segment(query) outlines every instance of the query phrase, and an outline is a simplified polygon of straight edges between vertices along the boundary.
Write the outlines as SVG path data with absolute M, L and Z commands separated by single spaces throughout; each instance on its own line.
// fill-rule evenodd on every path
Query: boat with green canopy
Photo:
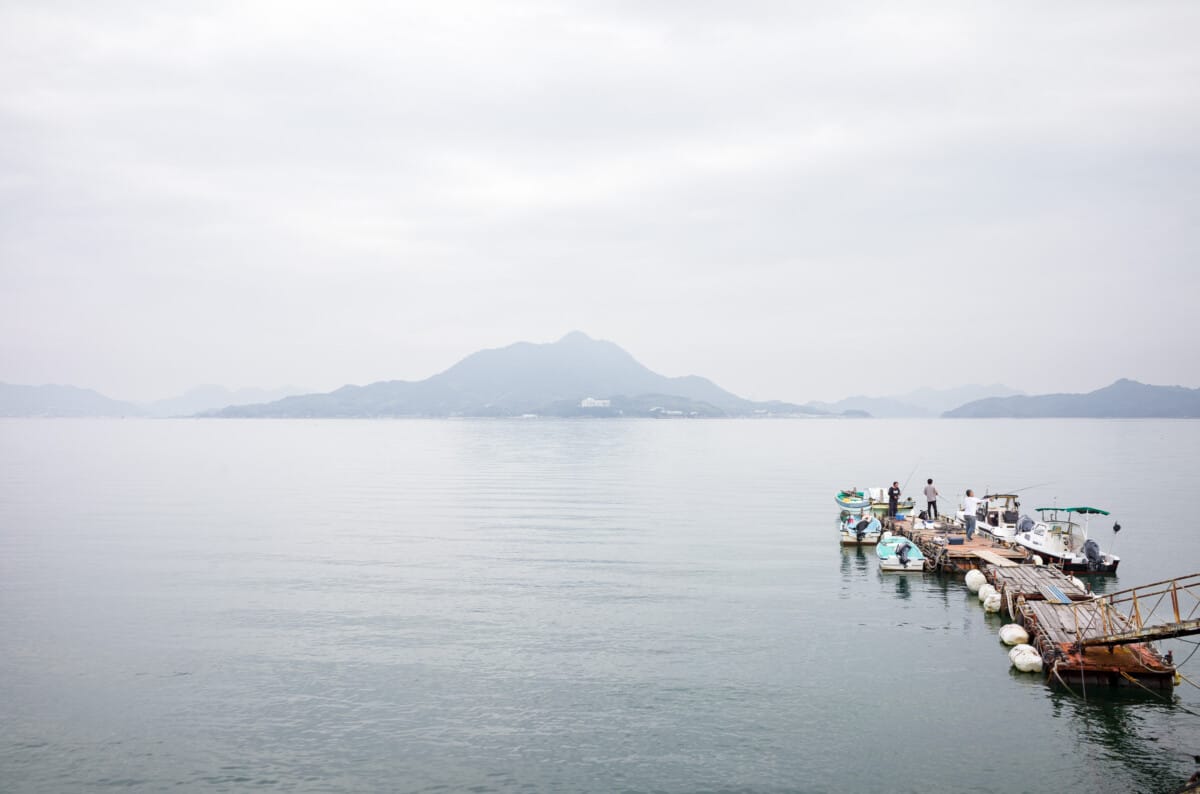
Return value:
M 1109 516 L 1109 511 L 1089 506 L 1055 507 L 1036 508 L 1040 518 L 1036 521 L 1028 516 L 1022 516 L 1018 523 L 1014 542 L 1043 558 L 1047 563 L 1059 566 L 1066 572 L 1110 574 L 1116 572 L 1120 559 L 1117 555 L 1104 551 L 1096 540 L 1089 537 L 1088 525 L 1092 516 Z M 1113 523 L 1114 538 L 1121 528 L 1120 523 Z

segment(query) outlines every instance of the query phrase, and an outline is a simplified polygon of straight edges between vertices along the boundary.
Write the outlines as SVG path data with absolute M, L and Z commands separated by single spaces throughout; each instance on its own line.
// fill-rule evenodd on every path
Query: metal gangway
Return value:
M 1200 633 L 1200 572 L 1101 596 L 1089 601 L 1077 602 L 1076 619 L 1078 644 L 1081 648 L 1149 642 Z

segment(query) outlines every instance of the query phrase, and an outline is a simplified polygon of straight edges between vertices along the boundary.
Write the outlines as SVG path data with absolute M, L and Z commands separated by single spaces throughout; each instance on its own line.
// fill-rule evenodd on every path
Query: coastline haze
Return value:
M 1121 379 L 1200 387 L 1200 319 L 1189 305 L 1197 292 L 1200 56 L 1194 49 L 1200 9 L 1189 4 L 968 7 L 900 14 L 882 3 L 823 10 L 764 2 L 736 10 L 617 5 L 584 10 L 537 3 L 387 7 L 366 4 L 338 12 L 306 4 L 226 4 L 193 9 L 14 3 L 0 8 L 0 263 L 0 382 L 74 384 L 140 403 L 181 393 L 202 382 L 261 387 L 300 382 L 317 392 L 387 380 L 424 380 L 474 352 L 523 340 L 546 343 L 574 329 L 617 343 L 656 373 L 702 376 L 747 399 L 803 402 L 975 383 L 1002 383 L 1028 393 L 1087 392 Z

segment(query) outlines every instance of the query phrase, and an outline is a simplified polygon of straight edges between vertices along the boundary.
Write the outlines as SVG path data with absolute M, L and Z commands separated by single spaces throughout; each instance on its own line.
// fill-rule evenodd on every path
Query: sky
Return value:
M 4 0 L 0 5 L 0 382 L 67 383 L 131 401 L 165 398 L 202 383 L 271 388 L 289 383 L 324 392 L 347 383 L 425 379 L 478 349 L 556 340 L 573 329 L 617 343 L 648 367 L 668 376 L 699 374 L 744 397 L 799 402 L 997 382 L 1032 393 L 1093 390 L 1122 377 L 1200 388 L 1200 4 L 1193 2 L 605 2 L 88 2 Z

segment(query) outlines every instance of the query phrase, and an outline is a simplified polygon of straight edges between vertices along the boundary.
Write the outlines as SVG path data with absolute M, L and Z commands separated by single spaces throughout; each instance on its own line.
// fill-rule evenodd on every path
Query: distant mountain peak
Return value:
M 950 417 L 1051 417 L 1200 418 L 1200 389 L 1191 389 L 1179 386 L 1163 386 L 1146 384 L 1123 377 L 1110 385 L 1085 394 L 1064 393 L 984 399 L 965 404 L 943 415 Z
M 516 342 L 505 347 L 482 350 L 470 354 L 443 372 L 419 382 L 383 381 L 356 388 L 344 387 L 328 394 L 291 397 L 271 404 L 235 407 L 218 412 L 222 416 L 519 416 L 527 414 L 567 416 L 594 415 L 585 400 L 606 401 L 611 415 L 652 416 L 654 408 L 671 410 L 672 415 L 743 416 L 766 414 L 818 414 L 823 412 L 783 403 L 756 403 L 727 392 L 702 376 L 668 377 L 651 371 L 615 342 L 594 339 L 575 329 L 553 343 Z

